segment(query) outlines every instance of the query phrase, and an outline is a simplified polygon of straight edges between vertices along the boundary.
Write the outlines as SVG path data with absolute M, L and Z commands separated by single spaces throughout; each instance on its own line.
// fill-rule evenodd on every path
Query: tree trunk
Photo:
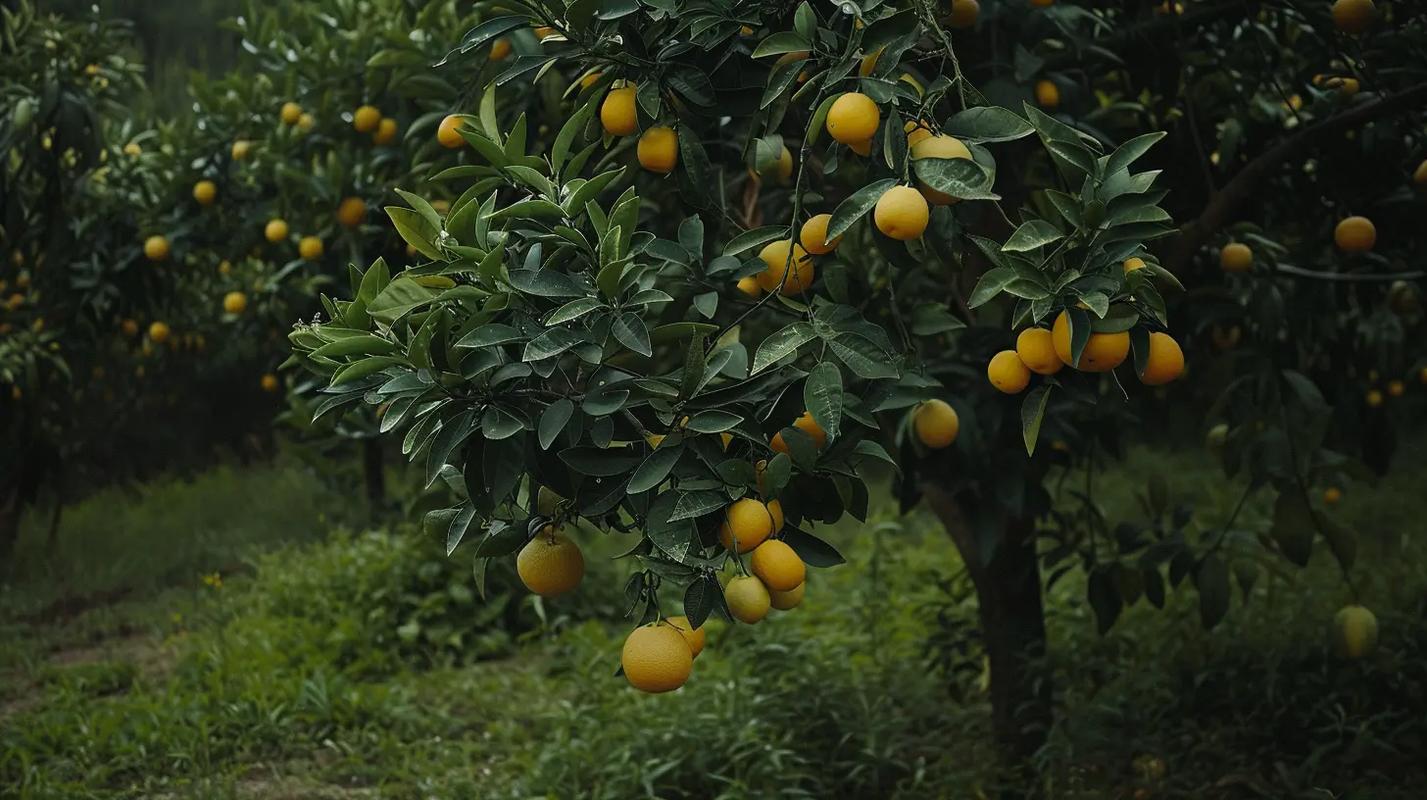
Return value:
M 7 567 L 13 567 L 13 555 L 19 534 L 22 505 L 18 487 L 7 487 L 0 490 L 0 527 L 0 574 L 10 571 Z
M 385 488 L 384 460 L 381 442 L 377 437 L 362 439 L 365 488 L 371 515 L 375 518 L 384 506 L 386 493 Z
M 1008 767 L 1022 767 L 1045 742 L 1052 719 L 1052 678 L 1045 664 L 1046 635 L 1039 566 L 1034 543 L 1034 520 L 1009 520 L 990 561 L 984 564 L 977 541 L 956 498 L 938 486 L 926 484 L 922 488 L 931 508 L 961 552 L 977 593 L 981 631 L 989 663 L 993 731 Z

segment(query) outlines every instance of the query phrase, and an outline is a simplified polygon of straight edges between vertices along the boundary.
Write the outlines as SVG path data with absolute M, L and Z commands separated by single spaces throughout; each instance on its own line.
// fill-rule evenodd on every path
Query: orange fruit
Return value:
M 991 384 L 1000 391 L 1007 394 L 1015 394 L 1025 390 L 1030 380 L 1030 371 L 1014 350 L 1006 350 L 998 352 L 987 365 L 987 375 Z
M 1079 365 L 1071 364 L 1071 348 L 1069 318 L 1068 312 L 1063 311 L 1057 317 L 1052 327 L 1053 343 L 1058 357 L 1065 363 L 1087 372 L 1103 372 L 1111 370 L 1124 361 L 1129 351 L 1129 332 L 1105 333 L 1092 333 L 1082 353 Z
M 750 560 L 750 568 L 769 591 L 789 591 L 803 583 L 806 573 L 806 566 L 791 547 L 781 540 L 771 539 L 766 541 L 753 550 Z
M 1165 333 L 1156 331 L 1149 334 L 1149 349 L 1144 368 L 1139 377 L 1144 384 L 1154 386 L 1166 384 L 1176 379 L 1184 372 L 1184 358 L 1181 347 L 1172 337 Z
M 1016 353 L 1022 363 L 1032 372 L 1043 375 L 1050 375 L 1056 373 L 1066 365 L 1056 353 L 1051 331 L 1043 328 L 1032 327 L 1024 330 L 1018 335 L 1016 343 Z
M 437 139 L 442 146 L 448 149 L 454 149 L 462 147 L 466 142 L 459 132 L 464 123 L 461 117 L 452 113 L 444 117 L 438 126 Z
M 545 597 L 557 596 L 574 590 L 581 582 L 585 568 L 583 556 L 579 546 L 552 525 L 547 525 L 521 549 L 516 560 L 517 572 L 521 580 L 530 591 Z
M 838 236 L 829 241 L 826 238 L 828 225 L 831 219 L 831 214 L 823 213 L 809 218 L 800 229 L 799 240 L 804 250 L 812 255 L 822 255 L 832 252 L 841 243 L 842 235 Z
M 1367 217 L 1357 216 L 1350 216 L 1339 222 L 1334 230 L 1334 240 L 1339 249 L 1345 252 L 1365 252 L 1373 249 L 1376 239 L 1376 232 L 1374 224 Z
M 649 693 L 662 693 L 677 689 L 687 681 L 692 669 L 692 654 L 690 645 L 681 631 L 672 625 L 663 622 L 638 627 L 630 633 L 623 644 L 621 655 L 621 666 L 628 683 L 638 690 Z
M 855 92 L 848 92 L 839 96 L 829 109 L 825 123 L 826 129 L 835 141 L 848 145 L 869 141 L 875 133 L 880 122 L 880 110 L 875 102 L 867 95 Z

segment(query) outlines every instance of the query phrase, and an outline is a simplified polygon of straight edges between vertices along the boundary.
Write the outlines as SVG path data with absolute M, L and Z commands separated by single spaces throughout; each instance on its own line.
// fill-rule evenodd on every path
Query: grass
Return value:
M 866 526 L 843 521 L 828 533 L 852 564 L 813 575 L 804 607 L 753 627 L 713 624 L 689 685 L 673 695 L 638 696 L 613 675 L 624 631 L 618 594 L 625 563 L 602 559 L 625 548 L 614 538 L 591 544 L 587 581 L 576 598 L 542 603 L 514 591 L 508 570 L 492 570 L 487 601 L 470 594 L 469 562 L 412 531 L 327 535 L 315 509 L 331 501 L 299 474 L 267 467 L 215 473 L 129 495 L 99 495 L 68 514 L 62 552 L 41 560 L 29 531 L 25 568 L 68 579 L 61 589 L 30 581 L 7 589 L 0 621 L 0 783 L 22 798 L 551 797 L 973 797 L 996 788 L 973 603 L 953 547 L 926 513 L 897 517 L 890 502 L 877 503 Z M 1051 797 L 1328 797 L 1314 789 L 1329 786 L 1342 797 L 1405 798 L 1423 776 L 1410 757 L 1427 749 L 1421 717 L 1427 647 L 1423 621 L 1427 568 L 1414 531 L 1427 464 L 1412 462 L 1377 487 L 1353 486 L 1339 511 L 1365 535 L 1355 581 L 1383 623 L 1383 647 L 1373 659 L 1350 665 L 1326 657 L 1321 629 L 1348 594 L 1325 552 L 1300 572 L 1266 559 L 1261 577 L 1213 632 L 1199 629 L 1193 589 L 1174 591 L 1162 612 L 1137 603 L 1105 637 L 1096 636 L 1078 570 L 1053 588 L 1048 619 L 1060 721 L 1044 754 L 1040 778 Z M 1164 476 L 1172 499 L 1192 501 L 1204 532 L 1221 523 L 1238 495 L 1199 453 L 1136 450 L 1101 481 L 1097 497 L 1110 520 L 1138 517 L 1136 494 L 1153 473 Z M 127 586 L 126 599 L 59 619 L 32 615 L 67 592 L 90 593 Z M 229 564 L 243 565 L 217 586 L 198 579 Z M 109 559 L 134 547 L 154 550 L 152 558 Z M 1267 498 L 1255 498 L 1244 518 L 1261 518 Z M 232 522 L 247 507 L 263 521 Z M 192 539 L 170 550 L 161 546 L 186 532 Z M 112 531 L 135 532 L 127 548 Z
M 34 512 L 25 518 L 10 574 L 19 577 L 0 594 L 0 608 L 11 615 L 37 612 L 59 602 L 81 607 L 87 598 L 104 601 L 147 594 L 177 585 L 194 583 L 202 572 L 237 572 L 250 554 L 283 542 L 313 540 L 328 526 L 323 509 L 340 509 L 344 505 L 311 474 L 284 466 L 269 465 L 249 468 L 222 466 L 187 480 L 164 481 L 135 488 L 109 488 L 64 512 L 55 542 L 49 542 L 49 514 Z

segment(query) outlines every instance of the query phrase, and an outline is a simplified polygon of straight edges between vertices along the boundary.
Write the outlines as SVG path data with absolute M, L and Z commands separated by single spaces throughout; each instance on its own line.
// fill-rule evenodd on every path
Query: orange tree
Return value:
M 313 309 L 316 289 L 344 274 L 346 264 L 405 247 L 385 226 L 369 224 L 369 209 L 411 174 L 426 174 L 452 153 L 411 130 L 432 129 L 460 91 L 427 69 L 445 50 L 412 29 L 460 27 L 464 19 L 454 3 L 431 4 L 419 12 L 402 2 L 377 4 L 286 4 L 273 10 L 253 5 L 233 25 L 247 56 L 231 76 L 194 82 L 195 110 L 179 119 L 155 122 L 134 118 L 121 104 L 141 89 L 141 67 L 128 54 L 128 26 L 99 18 L 71 22 L 25 9 L 6 19 L 7 54 L 20 69 L 6 73 L 6 138 L 4 360 L 6 423 L 17 444 L 6 450 L 4 539 L 7 550 L 23 507 L 47 488 L 57 504 L 92 486 L 207 457 L 216 444 L 245 449 L 277 411 L 283 327 Z M 356 430 L 369 438 L 375 424 Z
M 0 409 L 6 440 L 0 460 L 0 553 L 8 553 L 22 512 L 95 427 L 83 421 L 103 417 L 102 425 L 113 424 L 114 414 L 93 415 L 87 409 L 113 403 L 113 393 L 90 390 L 107 374 L 95 354 L 113 342 L 117 328 L 116 301 L 135 288 L 106 251 L 111 236 L 134 235 L 124 212 L 104 226 L 96 226 L 97 208 L 121 193 L 127 198 L 150 187 L 158 177 L 139 175 L 116 193 L 105 180 L 106 173 L 127 169 L 114 163 L 122 153 L 110 144 L 131 119 L 125 104 L 141 87 L 141 67 L 128 57 L 128 31 L 123 24 L 95 20 L 69 21 L 37 13 L 29 3 L 22 3 L 0 21 L 0 53 L 6 64 L 0 83 L 5 109 L 0 118 L 0 151 L 5 155 L 0 174 L 0 240 L 4 256 L 0 271 L 0 383 L 5 384 Z M 104 464 L 89 463 L 90 475 L 104 471 Z M 116 201 L 108 210 L 120 210 L 124 204 Z
M 931 7 L 698 5 L 578 2 L 562 8 L 510 3 L 467 33 L 455 54 L 485 53 L 513 42 L 514 62 L 481 86 L 479 105 L 442 122 L 440 140 L 469 147 L 474 163 L 441 176 L 466 186 L 445 217 L 416 193 L 388 211 L 396 229 L 423 256 L 404 269 L 382 258 L 352 277 L 345 299 L 323 297 L 324 318 L 290 334 L 297 360 L 326 380 L 324 410 L 376 403 L 407 454 L 458 500 L 426 518 L 453 550 L 467 542 L 478 566 L 513 554 L 525 585 L 544 596 L 567 592 L 584 573 L 577 528 L 625 536 L 636 568 L 625 591 L 638 626 L 625 643 L 621 667 L 634 687 L 663 692 L 687 680 L 710 613 L 752 624 L 802 601 L 807 568 L 842 563 L 815 526 L 867 512 L 869 477 L 894 464 L 908 502 L 924 491 L 961 549 L 979 592 L 998 734 L 1013 752 L 1031 749 L 1049 721 L 1049 685 L 1032 660 L 1045 647 L 1035 523 L 1053 511 L 1041 479 L 1065 453 L 1036 446 L 1043 430 L 1089 443 L 1124 414 L 1119 368 L 1136 383 L 1168 384 L 1184 366 L 1158 287 L 1175 283 L 1145 243 L 1172 232 L 1153 173 L 1134 166 L 1163 134 L 1135 135 L 1116 147 L 1022 102 L 993 105 L 961 71 L 949 32 Z M 1093 527 L 1077 519 L 1063 547 L 1086 557 L 1098 606 L 1111 574 L 1094 559 Z M 1034 200 L 1009 209 L 998 193 L 1011 181 L 1037 187 Z M 1014 154 L 1015 180 L 998 177 L 998 152 Z M 960 4 L 946 24 L 972 25 L 977 15 Z M 663 618 L 681 600 L 683 615 Z
M 344 278 L 349 264 L 402 253 L 406 246 L 386 225 L 372 224 L 371 210 L 393 197 L 393 189 L 455 163 L 455 155 L 430 136 L 443 115 L 460 100 L 461 87 L 428 68 L 445 54 L 444 44 L 430 33 L 469 24 L 456 2 L 433 3 L 416 10 L 410 3 L 387 0 L 373 4 L 346 3 L 250 4 L 230 25 L 243 40 L 243 58 L 233 72 L 216 80 L 197 80 L 193 87 L 197 116 L 182 148 L 187 156 L 183 203 L 163 211 L 155 226 L 174 231 L 178 241 L 188 247 L 197 270 L 213 278 L 210 305 L 239 294 L 246 311 L 230 317 L 243 341 L 260 342 L 266 369 L 251 372 L 243 385 L 277 392 L 280 332 L 293 318 L 308 314 L 316 288 Z M 379 503 L 382 493 L 382 454 L 373 417 L 350 416 L 339 426 L 312 423 L 310 385 L 298 383 L 288 399 L 303 413 L 281 417 L 296 422 L 299 436 L 324 455 L 343 450 L 354 440 L 360 441 L 369 493 Z M 471 65 L 471 59 L 458 59 L 450 71 Z

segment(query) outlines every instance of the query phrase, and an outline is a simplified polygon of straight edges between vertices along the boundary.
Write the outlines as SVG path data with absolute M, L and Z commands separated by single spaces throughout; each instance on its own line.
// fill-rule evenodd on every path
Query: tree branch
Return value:
M 1181 227 L 1179 236 L 1169 241 L 1168 251 L 1161 260 L 1162 265 L 1172 273 L 1183 274 L 1193 257 L 1217 232 L 1231 221 L 1242 206 L 1252 198 L 1259 186 L 1279 164 L 1303 153 L 1323 140 L 1374 120 L 1407 110 L 1427 102 L 1427 82 L 1333 116 L 1308 126 L 1261 154 L 1241 170 L 1219 191 L 1212 196 L 1198 217 Z

